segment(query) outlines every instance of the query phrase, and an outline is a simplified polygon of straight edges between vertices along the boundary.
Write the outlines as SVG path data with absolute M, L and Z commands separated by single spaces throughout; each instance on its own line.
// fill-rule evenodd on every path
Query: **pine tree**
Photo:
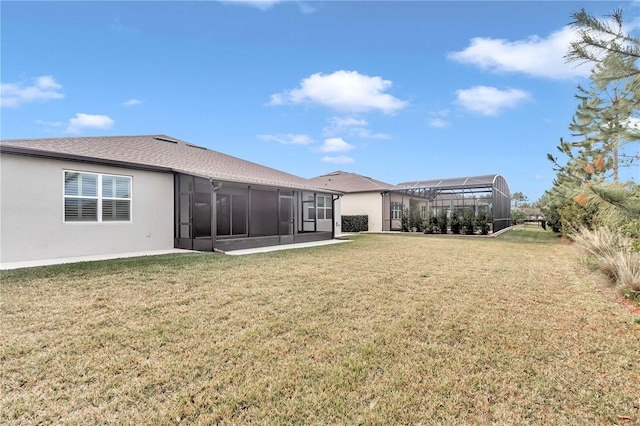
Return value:
M 579 38 L 571 43 L 565 59 L 570 62 L 575 62 L 599 64 L 611 53 L 623 60 L 634 62 L 640 59 L 640 40 L 625 31 L 624 26 L 623 12 L 620 8 L 615 10 L 603 19 L 599 19 L 582 8 L 581 10 L 572 14 L 571 27 L 577 30 Z M 640 74 L 639 70 L 621 68 L 607 78 L 614 80 L 633 78 L 636 82 L 636 89 Z
M 631 163 L 634 159 L 620 154 L 621 146 L 630 143 L 636 143 L 640 138 L 640 130 L 632 124 L 639 114 L 640 100 L 640 72 L 636 63 L 640 56 L 640 41 L 624 31 L 622 12 L 619 8 L 602 21 L 582 9 L 572 15 L 571 25 L 578 30 L 579 39 L 572 43 L 566 57 L 568 61 L 588 62 L 594 64 L 590 77 L 590 85 L 586 88 L 579 85 L 576 97 L 580 102 L 569 127 L 576 141 L 561 141 L 557 150 L 568 158 L 566 164 L 560 164 L 559 160 L 551 154 L 547 155 L 557 173 L 553 188 L 545 193 L 540 203 L 547 219 L 556 231 L 563 227 L 563 223 L 573 222 L 574 226 L 584 219 L 593 224 L 591 216 L 609 201 L 606 194 L 610 194 L 610 185 L 619 182 L 620 168 Z M 635 190 L 616 193 L 632 197 Z M 604 218 L 608 216 L 596 214 Z
M 584 8 L 570 16 L 574 19 L 570 24 L 578 33 L 578 39 L 572 42 L 565 58 L 570 62 L 593 63 L 594 67 L 590 78 L 593 86 L 588 91 L 579 87 L 580 92 L 589 99 L 577 116 L 580 120 L 574 124 L 573 131 L 594 136 L 599 145 L 609 156 L 609 164 L 612 171 L 611 176 L 616 183 L 619 179 L 619 167 L 630 164 L 635 158 L 618 154 L 622 145 L 640 140 L 640 130 L 632 118 L 639 118 L 638 112 L 640 105 L 640 71 L 636 63 L 640 58 L 640 39 L 628 33 L 625 29 L 622 9 L 616 9 L 602 20 L 586 12 Z

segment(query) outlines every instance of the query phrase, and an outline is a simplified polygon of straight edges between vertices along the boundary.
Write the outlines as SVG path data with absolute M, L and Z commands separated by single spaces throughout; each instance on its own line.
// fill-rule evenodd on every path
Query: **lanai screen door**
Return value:
M 279 195 L 279 225 L 280 243 L 283 244 L 294 243 L 295 218 L 295 200 L 293 196 L 285 195 Z
M 196 177 L 187 175 L 176 175 L 176 186 L 178 189 L 176 199 L 176 246 L 180 248 L 205 251 L 210 251 L 213 249 L 212 226 L 212 194 L 210 182 L 206 179 Z

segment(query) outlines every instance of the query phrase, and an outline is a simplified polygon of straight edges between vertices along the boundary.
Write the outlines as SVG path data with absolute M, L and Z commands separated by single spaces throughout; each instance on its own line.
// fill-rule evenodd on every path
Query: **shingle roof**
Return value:
M 340 171 L 336 171 L 331 173 L 310 179 L 313 182 L 319 186 L 330 189 L 346 193 L 365 192 L 376 192 L 388 190 L 394 186 L 359 174 Z
M 161 170 L 180 172 L 225 181 L 298 189 L 330 192 L 310 180 L 198 146 L 173 138 L 162 135 L 148 135 L 142 136 L 76 137 L 64 138 L 0 140 L 0 151 L 73 160 L 95 161 L 131 167 L 144 167 Z

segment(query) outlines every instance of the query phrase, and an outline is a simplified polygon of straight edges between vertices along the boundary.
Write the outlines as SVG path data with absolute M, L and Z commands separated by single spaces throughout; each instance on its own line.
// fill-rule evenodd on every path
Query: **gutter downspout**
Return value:
M 216 193 L 222 187 L 222 183 L 215 183 L 212 177 L 209 181 L 211 185 L 211 227 L 212 249 L 213 252 L 221 252 L 216 249 L 217 219 L 217 197 Z
M 382 198 L 382 214 L 381 227 L 381 231 L 384 232 L 385 213 L 385 209 L 384 200 L 385 195 L 388 194 L 388 191 L 384 191 L 380 193 L 380 194 Z
M 332 226 L 332 239 L 335 239 L 336 234 L 335 230 L 336 226 L 337 221 L 336 223 L 337 218 L 335 216 L 335 203 L 339 198 L 340 200 L 341 195 L 332 195 L 332 211 L 333 215 Z M 336 197 L 338 198 L 333 198 Z

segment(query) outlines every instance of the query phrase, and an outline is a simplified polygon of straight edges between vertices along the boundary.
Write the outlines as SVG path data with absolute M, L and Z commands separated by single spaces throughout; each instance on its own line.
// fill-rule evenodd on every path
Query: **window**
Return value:
M 332 202 L 332 196 L 317 196 L 317 220 L 329 220 L 333 219 Z
M 82 172 L 64 171 L 64 222 L 131 222 L 131 177 Z
M 247 235 L 247 195 L 243 194 L 218 193 L 217 196 L 217 235 L 221 236 L 238 235 Z
M 427 218 L 427 206 L 425 205 L 421 205 L 420 208 L 420 218 L 424 220 L 425 219 Z
M 315 207 L 316 203 L 315 198 L 315 194 L 311 193 L 304 193 L 303 200 L 303 204 L 304 208 L 303 209 L 304 213 L 303 220 L 306 222 L 315 222 L 316 216 L 316 209 Z
M 398 220 L 402 219 L 402 203 L 398 202 L 391 202 L 391 219 L 394 220 Z

